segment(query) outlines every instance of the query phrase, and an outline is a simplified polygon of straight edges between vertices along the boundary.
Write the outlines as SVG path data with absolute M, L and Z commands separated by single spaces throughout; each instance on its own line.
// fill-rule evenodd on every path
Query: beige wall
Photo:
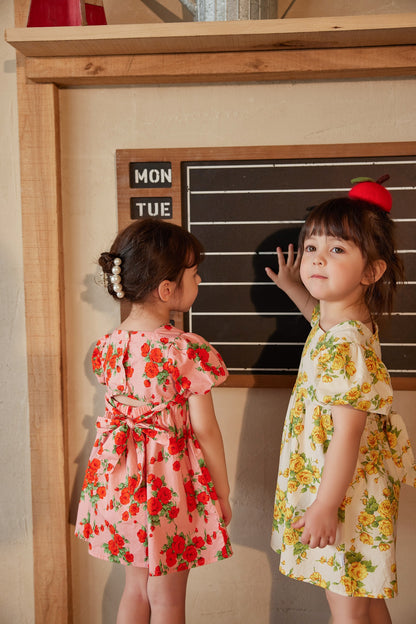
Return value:
M 69 388 L 78 388 L 70 403 L 70 467 L 74 512 L 93 435 L 94 418 L 101 408 L 102 395 L 89 370 L 89 358 L 94 340 L 119 322 L 117 306 L 94 282 L 95 259 L 102 247 L 110 242 L 116 230 L 115 150 L 130 148 L 398 141 L 416 139 L 416 80 L 378 80 L 370 82 L 295 83 L 240 85 L 133 87 L 106 89 L 74 89 L 61 91 L 64 221 L 67 295 L 66 300 L 69 372 Z M 329 618 L 321 590 L 284 579 L 277 571 L 278 559 L 269 548 L 273 496 L 282 424 L 290 390 L 232 389 L 215 390 L 215 403 L 224 434 L 233 491 L 234 520 L 230 529 L 236 556 L 229 561 L 193 571 L 191 577 L 188 604 L 189 624 L 244 624 L 278 622 L 294 624 L 303 619 L 302 611 L 307 603 L 309 624 L 323 624 Z M 90 557 L 84 544 L 73 539 L 75 611 L 77 624 L 113 623 L 123 581 L 123 571 Z M 411 519 L 415 510 L 416 493 L 406 488 L 400 519 L 400 568 L 401 597 L 393 602 L 392 610 L 398 613 L 397 623 L 410 624 L 414 620 L 415 596 L 411 589 L 409 572 L 412 559 L 416 554 L 416 540 L 410 541 Z M 416 445 L 416 422 L 411 411 L 415 393 L 397 393 L 398 405 L 409 423 Z
M 252 85 L 78 89 L 61 91 L 64 225 L 70 436 L 69 462 L 72 509 L 74 513 L 93 434 L 94 419 L 101 408 L 102 393 L 90 376 L 89 358 L 94 340 L 118 322 L 117 306 L 93 283 L 95 258 L 101 247 L 111 241 L 116 229 L 115 148 L 127 148 L 398 141 L 416 140 L 416 80 L 390 80 Z M 290 390 L 240 390 L 216 389 L 214 399 L 224 436 L 233 491 L 234 518 L 231 530 L 236 557 L 191 573 L 188 600 L 188 624 L 272 624 L 323 623 L 329 618 L 321 590 L 284 579 L 277 571 L 278 558 L 268 549 L 273 494 L 280 434 Z M 3 259 L 1 311 L 2 327 L 2 425 L 1 544 L 3 561 L 0 582 L 3 597 L 0 621 L 5 624 L 31 624 L 33 620 L 31 513 L 30 474 L 19 190 L 18 140 L 14 50 L 0 40 L 0 136 L 1 246 Z M 113 624 L 123 581 L 121 568 L 89 557 L 84 543 L 72 539 L 75 624 Z M 411 565 L 416 556 L 414 529 L 416 493 L 404 487 L 399 529 L 399 597 L 390 603 L 396 624 L 412 624 L 416 605 Z M 416 446 L 415 392 L 401 392 L 396 394 L 396 407 L 404 414 L 413 441 Z M 13 25 L 13 0 L 0 1 L 0 24 Z

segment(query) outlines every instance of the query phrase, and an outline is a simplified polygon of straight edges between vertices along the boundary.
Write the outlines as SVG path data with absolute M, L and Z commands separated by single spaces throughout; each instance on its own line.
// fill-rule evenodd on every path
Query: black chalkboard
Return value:
M 416 143 L 403 143 L 291 146 L 117 150 L 117 166 L 119 225 L 123 227 L 134 219 L 149 215 L 169 219 L 186 227 L 200 239 L 206 250 L 206 257 L 200 268 L 202 280 L 197 299 L 184 321 L 185 328 L 200 334 L 216 346 L 223 356 L 231 375 L 228 385 L 290 385 L 297 371 L 304 342 L 309 330 L 308 324 L 288 298 L 267 277 L 263 268 L 268 265 L 278 270 L 275 249 L 279 244 L 285 251 L 290 241 L 296 244 L 299 231 L 308 209 L 331 197 L 347 195 L 353 177 L 366 176 L 376 179 L 387 172 L 391 176 L 387 185 L 393 196 L 392 216 L 397 228 L 398 249 L 406 269 L 406 282 L 400 286 L 392 319 L 380 324 L 380 336 L 384 360 L 394 378 L 396 388 L 413 389 L 416 375 Z M 131 170 L 137 170 L 135 186 L 131 182 Z M 167 174 L 163 171 L 169 171 L 169 187 L 165 183 Z M 143 170 L 148 170 L 148 184 Z
M 392 375 L 415 375 L 416 367 L 416 157 L 286 160 L 252 160 L 183 162 L 182 169 L 184 224 L 203 242 L 207 256 L 199 271 L 203 279 L 198 297 L 189 315 L 189 328 L 208 338 L 222 354 L 231 373 L 260 375 L 269 374 L 294 374 L 297 370 L 304 341 L 310 328 L 288 298 L 267 277 L 263 268 L 269 265 L 277 269 L 275 251 L 277 244 L 286 250 L 289 242 L 296 242 L 307 209 L 333 196 L 345 196 L 350 187 L 350 178 L 366 176 L 376 179 L 388 171 L 391 177 L 389 189 L 393 197 L 392 217 L 396 223 L 400 254 L 406 267 L 407 283 L 400 287 L 393 318 L 381 328 L 383 357 Z

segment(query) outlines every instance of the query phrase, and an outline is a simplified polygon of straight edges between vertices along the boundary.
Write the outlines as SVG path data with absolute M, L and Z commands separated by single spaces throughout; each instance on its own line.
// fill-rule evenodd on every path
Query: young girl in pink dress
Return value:
M 283 432 L 273 521 L 272 548 L 281 553 L 280 571 L 291 578 L 313 584 L 325 589 L 334 624 L 392 624 L 384 599 L 393 597 L 397 591 L 395 536 L 400 487 L 402 483 L 416 484 L 416 469 L 404 421 L 392 409 L 392 389 L 389 374 L 382 361 L 375 318 L 390 311 L 396 284 L 402 277 L 402 265 L 394 249 L 393 224 L 388 215 L 391 205 L 391 195 L 376 182 L 360 182 L 348 196 L 327 201 L 311 211 L 301 232 L 297 257 L 290 245 L 287 261 L 278 247 L 279 274 L 266 270 L 273 281 L 289 295 L 312 325 L 303 353 L 298 375 L 289 406 Z
M 169 323 L 171 311 L 187 312 L 196 298 L 200 281 L 198 266 L 204 256 L 202 246 L 195 237 L 180 227 L 163 221 L 148 219 L 135 222 L 118 234 L 109 252 L 101 254 L 100 261 L 110 296 L 131 302 L 131 312 L 118 328 L 98 341 L 93 353 L 92 365 L 99 382 L 106 385 L 105 409 L 97 421 L 97 433 L 85 476 L 77 518 L 76 535 L 88 542 L 90 555 L 126 565 L 126 581 L 116 624 L 182 624 L 185 620 L 185 596 L 189 569 L 230 557 L 232 552 L 226 528 L 231 518 L 229 490 L 222 438 L 215 416 L 210 390 L 224 381 L 228 374 L 220 354 L 200 336 L 177 329 Z

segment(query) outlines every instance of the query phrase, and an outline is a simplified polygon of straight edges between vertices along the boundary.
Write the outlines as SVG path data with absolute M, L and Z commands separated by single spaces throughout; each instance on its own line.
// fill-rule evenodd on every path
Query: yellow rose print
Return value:
M 365 567 L 361 562 L 357 561 L 351 564 L 348 569 L 349 576 L 354 579 L 358 581 L 360 581 L 366 578 L 368 574 L 366 567 Z

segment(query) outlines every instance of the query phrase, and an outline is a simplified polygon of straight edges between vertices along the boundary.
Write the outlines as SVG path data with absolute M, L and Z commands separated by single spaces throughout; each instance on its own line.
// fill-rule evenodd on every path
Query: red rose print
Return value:
M 171 546 L 173 550 L 176 554 L 180 554 L 184 552 L 185 546 L 185 540 L 182 536 L 178 535 L 175 535 L 172 542 L 172 546 Z
M 90 523 L 86 523 L 84 526 L 83 533 L 84 537 L 88 540 L 92 533 L 93 532 L 92 527 Z
M 106 488 L 103 486 L 101 486 L 97 488 L 97 494 L 101 500 L 102 499 L 106 496 Z
M 190 545 L 185 548 L 185 549 L 183 553 L 183 557 L 186 561 L 191 562 L 195 560 L 197 558 L 198 554 L 196 549 L 194 545 Z
M 155 490 L 159 490 L 162 487 L 163 483 L 161 479 L 159 477 L 155 477 L 152 483 L 152 490 L 157 491 Z
M 117 544 L 114 540 L 110 540 L 108 544 L 109 549 L 110 551 L 113 555 L 117 555 L 119 551 L 119 548 Z
M 136 491 L 134 494 L 134 498 L 138 503 L 142 503 L 146 501 L 147 497 L 146 488 L 144 487 L 139 488 L 141 489 L 136 490 Z
M 151 385 L 149 380 L 147 379 L 145 379 L 144 382 L 143 381 L 145 387 L 150 387 L 150 385 Z
M 158 367 L 155 363 L 151 362 L 147 362 L 145 366 L 145 373 L 147 377 L 151 378 L 155 377 L 158 373 Z
M 177 559 L 176 555 L 172 549 L 168 549 L 166 552 L 166 562 L 168 566 L 168 567 L 172 567 L 176 565 L 177 561 Z
M 158 495 L 158 497 L 160 501 L 164 504 L 168 503 L 171 500 L 172 496 L 171 492 L 168 487 L 163 487 L 159 490 Z
M 175 519 L 178 515 L 179 513 L 179 509 L 175 506 L 176 507 L 172 507 L 169 511 L 169 516 L 171 519 Z
M 145 543 L 147 535 L 146 536 L 146 531 L 142 529 L 140 529 L 137 534 L 138 540 L 139 538 L 140 543 Z
M 197 505 L 195 499 L 192 497 L 187 497 L 187 503 L 188 511 L 191 512 L 195 510 Z
M 123 505 L 125 505 L 129 503 L 130 501 L 130 496 L 129 492 L 127 488 L 125 488 L 121 491 L 120 496 L 120 503 Z
M 156 515 L 160 512 L 162 508 L 162 504 L 161 503 L 156 497 L 153 497 L 147 501 L 147 505 L 148 511 L 150 515 Z
M 154 576 L 161 576 L 162 574 L 160 567 L 161 566 L 156 566 L 154 574 Z
M 194 488 L 192 483 L 191 481 L 187 481 L 184 485 L 184 488 L 188 496 L 193 496 L 195 492 L 194 493 Z
M 182 563 L 177 567 L 177 571 L 181 571 L 189 569 L 188 568 L 188 567 L 186 563 Z
M 136 477 L 129 477 L 128 480 L 128 490 L 130 494 L 133 494 L 138 484 L 138 481 Z
M 196 358 L 196 351 L 192 348 L 188 348 L 187 353 L 188 358 L 193 360 L 194 359 Z
M 131 366 L 126 366 L 125 369 L 125 373 L 127 378 L 131 378 L 133 376 L 134 372 L 134 368 L 130 367 Z
M 162 360 L 162 351 L 158 348 L 154 348 L 150 351 L 149 356 L 150 360 L 154 362 L 161 362 Z
M 197 496 L 197 500 L 205 505 L 206 504 L 208 503 L 209 499 L 209 497 L 207 493 L 205 492 L 200 492 Z
M 173 470 L 175 471 L 179 471 L 180 469 L 180 463 L 179 461 L 175 461 L 173 464 Z
M 160 340 L 160 342 L 164 343 L 162 344 L 167 344 L 169 340 L 168 339 L 167 337 L 161 337 Z
M 207 362 L 209 358 L 209 354 L 208 353 L 205 349 L 199 348 L 197 350 L 197 354 L 201 362 Z
M 123 512 L 122 516 L 122 520 L 124 521 L 128 521 L 129 517 L 129 513 L 130 512 L 126 511 L 124 512 Z
M 200 557 L 198 560 L 198 566 L 201 566 L 205 564 L 205 560 L 204 557 Z
M 101 464 L 100 460 L 99 460 L 96 458 L 95 458 L 90 462 L 89 463 L 89 468 L 94 471 L 96 471 L 100 468 Z
M 192 540 L 193 543 L 196 548 L 201 549 L 204 545 L 205 543 L 202 537 L 198 536 L 196 538 L 195 536 Z
M 125 432 L 119 432 L 115 435 L 114 442 L 116 446 L 116 450 L 117 454 L 121 455 L 124 451 L 126 447 L 127 440 L 127 436 Z
M 125 542 L 123 538 L 118 534 L 115 534 L 114 539 L 114 540 L 119 548 L 121 548 L 124 546 Z
M 139 511 L 139 507 L 136 503 L 132 503 L 129 508 L 130 514 L 132 516 L 136 516 Z
M 181 384 L 183 388 L 188 389 L 190 388 L 191 384 L 190 380 L 188 378 L 184 377 L 182 377 L 180 381 Z
M 179 452 L 178 441 L 176 438 L 172 437 L 170 438 L 169 439 L 169 443 L 168 452 L 172 455 L 174 455 L 178 453 Z
M 143 357 L 146 357 L 149 352 L 150 348 L 151 347 L 147 344 L 143 344 L 141 347 L 141 353 Z
M 92 355 L 92 364 L 93 370 L 94 372 L 101 368 L 101 353 L 99 349 L 95 348 Z
M 128 563 L 132 563 L 134 560 L 134 555 L 132 553 L 128 552 L 125 555 L 125 559 Z

